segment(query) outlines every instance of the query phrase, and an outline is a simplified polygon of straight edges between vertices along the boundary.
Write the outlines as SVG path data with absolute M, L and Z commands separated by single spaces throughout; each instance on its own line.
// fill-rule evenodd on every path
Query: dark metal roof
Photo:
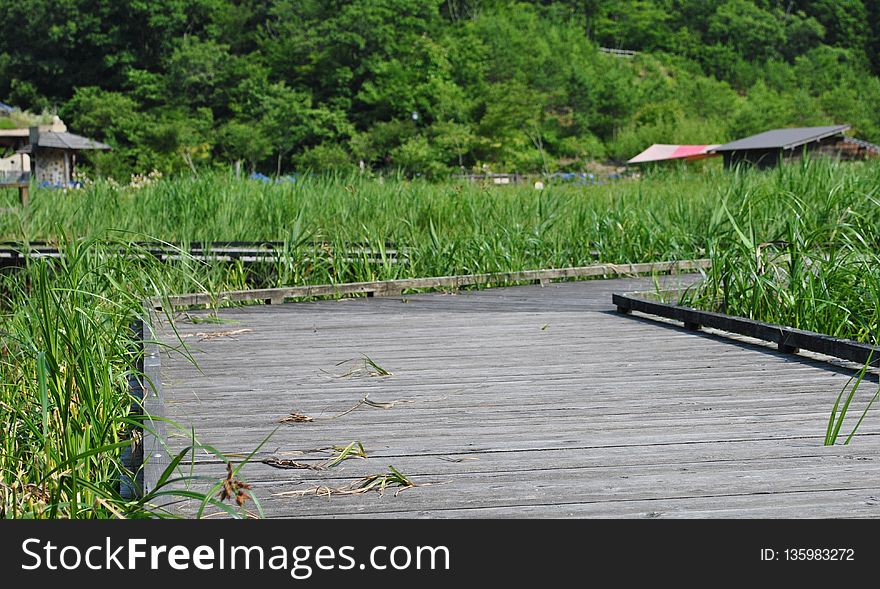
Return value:
M 66 132 L 41 132 L 39 136 L 38 147 L 51 148 L 77 150 L 109 150 L 111 146 L 78 135 Z
M 797 128 L 788 128 L 771 130 L 726 144 L 716 148 L 714 152 L 723 152 L 768 149 L 789 149 L 842 133 L 851 127 L 849 125 L 828 126 Z

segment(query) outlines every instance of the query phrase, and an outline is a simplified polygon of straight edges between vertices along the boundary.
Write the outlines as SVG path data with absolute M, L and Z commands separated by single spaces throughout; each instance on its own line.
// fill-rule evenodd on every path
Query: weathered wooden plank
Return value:
M 771 518 L 775 519 L 814 518 L 877 518 L 880 514 L 880 503 L 878 495 L 866 490 L 832 490 L 828 491 L 803 491 L 767 496 L 763 502 L 757 501 L 753 495 L 672 498 L 626 501 L 611 501 L 588 503 L 569 502 L 550 505 L 536 504 L 467 508 L 432 508 L 421 510 L 397 510 L 389 504 L 380 516 L 384 519 L 409 518 L 482 518 L 639 518 L 696 519 L 719 518 Z M 347 512 L 341 509 L 333 509 L 322 514 L 310 513 L 309 518 L 364 518 L 363 514 Z M 301 513 L 292 512 L 278 517 L 303 517 Z
M 544 460 L 529 463 L 530 468 L 476 470 L 469 464 L 440 467 L 441 460 L 426 461 L 420 457 L 403 457 L 394 460 L 395 467 L 423 487 L 423 499 L 441 502 L 448 491 L 457 493 L 466 488 L 490 504 L 494 496 L 477 489 L 482 484 L 507 484 L 514 489 L 518 486 L 535 491 L 559 483 L 563 486 L 580 483 L 584 492 L 591 489 L 598 494 L 608 486 L 625 490 L 634 498 L 673 496 L 662 494 L 674 488 L 675 494 L 699 496 L 720 493 L 782 493 L 798 488 L 828 489 L 827 478 L 834 475 L 834 488 L 868 488 L 880 490 L 877 478 L 880 473 L 880 465 L 875 461 L 861 462 L 830 457 L 809 456 L 766 459 L 646 463 L 631 465 L 559 464 Z M 296 469 L 275 469 L 262 464 L 247 465 L 243 470 L 259 497 L 268 498 L 296 487 L 311 488 L 317 486 L 342 487 L 372 474 L 387 472 L 388 466 L 377 460 L 352 460 L 337 468 L 326 470 Z M 196 474 L 221 479 L 226 472 L 223 464 L 200 464 L 193 467 Z M 433 483 L 449 485 L 449 489 L 433 490 Z M 619 500 L 623 497 L 603 497 L 598 500 Z M 648 485 L 640 484 L 649 480 L 654 482 Z M 555 500 L 565 499 L 563 494 Z
M 520 399 L 513 405 L 498 394 L 495 401 L 483 395 L 471 395 L 465 398 L 419 399 L 415 397 L 396 398 L 372 395 L 372 400 L 381 403 L 403 401 L 390 410 L 362 406 L 343 417 L 337 417 L 363 400 L 353 396 L 344 401 L 332 401 L 318 396 L 308 400 L 289 394 L 259 395 L 260 403 L 237 403 L 241 395 L 207 395 L 202 391 L 202 398 L 211 402 L 233 405 L 235 409 L 224 412 L 226 425 L 233 426 L 258 422 L 271 423 L 295 410 L 313 417 L 315 421 L 303 428 L 349 427 L 364 422 L 391 426 L 404 420 L 407 424 L 436 421 L 438 412 L 448 413 L 457 422 L 488 420 L 527 423 L 539 418 L 558 419 L 579 419 L 599 415 L 605 424 L 637 418 L 644 421 L 661 422 L 680 420 L 684 416 L 707 419 L 763 418 L 777 416 L 781 419 L 828 418 L 828 399 L 811 398 L 803 400 L 804 394 L 792 394 L 787 398 L 758 398 L 743 401 L 729 397 L 720 401 L 709 397 L 696 401 L 665 399 L 655 401 L 646 396 L 647 400 L 628 409 L 608 400 L 579 405 L 557 397 Z M 188 401 L 175 401 L 169 404 L 168 415 L 185 414 L 204 402 L 194 396 Z M 188 419 L 193 423 L 210 422 L 217 417 L 194 415 Z
M 331 471 L 319 471 L 279 469 L 262 463 L 264 459 L 275 457 L 292 459 L 309 464 L 317 464 L 326 460 L 331 454 L 317 449 L 305 450 L 301 453 L 282 449 L 259 453 L 254 461 L 245 465 L 242 472 L 252 482 L 324 480 L 338 478 L 355 478 L 376 472 L 389 462 L 406 466 L 408 475 L 434 477 L 449 474 L 507 473 L 549 471 L 561 468 L 578 469 L 679 469 L 684 468 L 708 471 L 735 463 L 734 468 L 749 468 L 762 462 L 784 470 L 798 463 L 834 468 L 844 467 L 854 462 L 872 462 L 871 468 L 878 464 L 876 452 L 880 445 L 880 438 L 862 439 L 859 447 L 824 447 L 809 439 L 783 440 L 745 440 L 735 443 L 710 441 L 705 443 L 656 446 L 618 446 L 542 449 L 510 449 L 487 452 L 481 451 L 444 453 L 438 449 L 414 448 L 401 455 L 368 448 L 369 459 L 349 461 Z M 223 465 L 225 461 L 205 456 L 195 459 L 196 472 L 214 475 L 222 474 L 213 465 Z
M 316 479 L 312 472 L 303 480 L 299 472 L 293 472 L 286 482 L 253 483 L 253 490 L 269 513 L 306 516 L 342 512 L 380 516 L 387 510 L 435 510 L 449 507 L 474 509 L 502 505 L 546 505 L 546 515 L 551 516 L 556 505 L 568 503 L 618 503 L 634 501 L 704 498 L 715 498 L 721 502 L 727 497 L 751 496 L 752 504 L 768 506 L 793 493 L 835 490 L 860 490 L 867 497 L 880 494 L 880 464 L 821 465 L 812 460 L 793 461 L 792 465 L 763 462 L 753 464 L 719 463 L 710 468 L 672 468 L 668 465 L 580 469 L 558 468 L 551 471 L 480 473 L 446 473 L 442 475 L 410 475 L 414 481 L 422 485 L 395 496 L 392 491 L 381 497 L 374 493 L 352 496 L 280 495 L 321 486 L 341 487 L 356 481 L 358 477 Z M 394 465 L 406 473 L 406 463 Z M 829 477 L 833 477 L 834 484 L 829 486 Z
M 599 432 L 591 434 L 578 431 L 555 432 L 549 429 L 534 432 L 526 437 L 521 433 L 511 432 L 509 427 L 493 426 L 466 436 L 456 440 L 454 430 L 429 430 L 421 436 L 413 434 L 376 433 L 370 436 L 343 432 L 316 432 L 310 436 L 302 435 L 295 437 L 289 432 L 274 436 L 267 445 L 270 451 L 295 451 L 318 447 L 343 446 L 359 439 L 370 452 L 399 455 L 422 452 L 449 454 L 454 453 L 493 452 L 518 449 L 540 449 L 624 447 L 635 449 L 652 446 L 675 446 L 722 442 L 732 443 L 761 440 L 769 444 L 785 440 L 807 439 L 818 445 L 822 445 L 823 435 L 809 435 L 822 426 L 818 419 L 814 427 L 805 426 L 792 433 L 771 435 L 758 423 L 718 435 L 719 424 L 703 426 L 692 432 L 682 431 L 684 427 L 674 431 L 660 429 L 626 438 L 626 428 L 612 433 L 617 437 L 612 438 Z M 197 433 L 199 438 L 219 448 L 222 452 L 242 456 L 254 449 L 274 428 L 255 428 L 248 432 L 234 432 L 233 436 L 219 428 Z M 177 437 L 176 444 L 185 445 L 187 439 L 185 431 Z M 173 435 L 168 443 L 176 443 Z M 864 443 L 861 437 L 855 441 Z

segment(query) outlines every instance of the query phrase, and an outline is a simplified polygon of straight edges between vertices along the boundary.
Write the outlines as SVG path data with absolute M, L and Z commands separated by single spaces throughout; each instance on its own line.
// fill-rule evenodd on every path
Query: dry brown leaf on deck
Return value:
M 283 451 L 277 450 L 275 453 L 276 456 L 302 456 L 310 454 L 326 452 L 334 450 L 333 446 L 326 446 L 324 447 L 316 448 L 304 450 L 289 450 Z
M 291 412 L 289 415 L 279 419 L 279 423 L 305 423 L 314 421 L 314 418 L 310 416 L 296 412 Z
M 280 497 L 301 496 L 312 495 L 325 496 L 329 497 L 333 495 L 352 495 L 365 493 L 369 490 L 361 488 L 339 487 L 318 486 L 312 488 L 278 493 L 271 495 L 274 497 Z
M 324 468 L 322 464 L 311 464 L 299 462 L 293 460 L 277 458 L 278 457 L 271 457 L 261 461 L 262 463 L 276 468 L 285 469 L 298 469 L 317 470 L 321 470 Z
M 391 485 L 379 486 L 381 485 L 357 486 L 370 480 L 372 477 L 367 477 L 347 487 L 333 487 L 323 486 L 313 487 L 306 489 L 276 493 L 272 494 L 273 497 L 284 497 L 314 495 L 330 497 L 334 495 L 359 495 L 374 491 L 378 492 L 380 495 L 384 495 L 385 488 Z M 412 483 L 408 485 L 393 485 L 397 487 L 394 494 L 395 497 L 405 490 L 418 487 L 422 488 L 449 484 L 452 481 L 439 481 L 437 482 L 417 483 Z
M 316 495 L 329 497 L 335 495 L 360 495 L 375 491 L 384 496 L 384 487 L 380 487 L 376 485 L 366 486 L 356 486 L 352 485 L 347 487 L 336 487 L 320 486 L 307 489 L 277 493 L 272 495 L 278 497 Z M 407 489 L 419 486 L 414 484 L 409 485 L 403 485 L 396 489 L 394 496 Z

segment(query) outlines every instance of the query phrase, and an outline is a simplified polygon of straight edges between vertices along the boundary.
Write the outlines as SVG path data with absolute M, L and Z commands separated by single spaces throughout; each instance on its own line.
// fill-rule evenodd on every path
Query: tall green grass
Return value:
M 149 296 L 165 297 L 170 290 L 205 288 L 186 263 L 162 265 L 132 246 L 118 241 L 111 247 L 89 240 L 71 240 L 62 244 L 63 255 L 59 260 L 35 259 L 27 267 L 0 275 L 0 429 L 0 517 L 27 518 L 76 518 L 141 517 L 163 514 L 155 500 L 169 492 L 162 487 L 149 496 L 131 499 L 122 495 L 120 481 L 132 477 L 123 461 L 124 450 L 131 445 L 132 432 L 141 424 L 131 412 L 133 400 L 129 388 L 141 349 L 133 342 L 132 320 L 143 317 L 142 301 Z M 172 492 L 182 497 L 216 503 L 215 497 L 191 495 L 185 489 Z M 167 481 L 181 486 L 184 481 L 169 470 Z M 114 255 L 120 246 L 125 247 L 132 257 Z
M 0 239 L 53 239 L 62 234 L 84 237 L 102 234 L 108 230 L 125 231 L 183 244 L 193 241 L 285 241 L 298 260 L 272 269 L 238 269 L 237 281 L 261 280 L 285 285 L 573 266 L 601 262 L 623 263 L 702 257 L 714 246 L 716 254 L 741 242 L 720 213 L 721 202 L 752 233 L 757 244 L 787 239 L 790 218 L 797 215 L 800 233 L 795 237 L 812 242 L 840 243 L 850 227 L 869 242 L 876 241 L 880 171 L 878 163 L 835 164 L 823 161 L 810 161 L 769 172 L 729 172 L 713 166 L 694 172 L 678 169 L 647 173 L 641 180 L 623 180 L 596 186 L 551 185 L 541 192 L 530 186 L 484 186 L 463 182 L 431 183 L 394 178 L 378 179 L 365 176 L 304 176 L 295 183 L 262 183 L 219 172 L 194 177 L 164 178 L 142 188 L 120 187 L 106 180 L 69 192 L 35 189 L 27 215 L 0 214 Z M 342 255 L 346 243 L 363 242 L 379 252 L 388 242 L 408 254 L 404 264 L 376 264 Z M 0 206 L 14 204 L 15 195 L 10 190 L 0 197 Z M 224 280 L 235 281 L 229 269 Z
M 773 183 L 766 187 L 751 181 L 749 175 L 732 175 L 732 184 L 720 198 L 707 228 L 709 256 L 714 263 L 699 287 L 686 293 L 684 302 L 699 307 L 873 344 L 878 343 L 880 324 L 880 209 L 877 205 L 880 194 L 880 177 L 877 166 L 866 167 L 832 166 L 824 162 L 806 161 L 797 166 L 781 168 L 768 174 Z
M 359 176 L 302 177 L 297 183 L 269 184 L 220 173 L 159 181 L 144 188 L 120 188 L 102 181 L 81 190 L 65 192 L 37 189 L 31 197 L 31 209 L 26 216 L 0 215 L 0 238 L 53 239 L 60 228 L 69 235 L 88 236 L 110 229 L 129 231 L 183 244 L 191 241 L 256 240 L 288 241 L 297 253 L 319 262 L 298 264 L 284 280 L 295 283 L 512 270 L 589 264 L 597 260 L 615 262 L 655 261 L 670 257 L 692 257 L 706 248 L 702 230 L 711 212 L 713 186 L 720 181 L 720 171 L 704 175 L 673 172 L 658 178 L 593 186 L 552 186 L 540 192 L 529 186 L 483 186 L 462 182 L 439 184 L 390 178 L 383 181 Z M 410 261 L 404 265 L 367 265 L 338 256 L 330 258 L 311 245 L 316 242 L 341 248 L 347 243 L 364 242 L 379 250 L 387 241 L 408 252 Z M 11 207 L 14 195 L 5 197 Z

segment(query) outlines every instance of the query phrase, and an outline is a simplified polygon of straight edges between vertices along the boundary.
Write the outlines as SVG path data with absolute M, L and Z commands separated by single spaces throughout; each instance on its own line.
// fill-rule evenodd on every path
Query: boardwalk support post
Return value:
M 779 352 L 787 354 L 796 354 L 799 352 L 799 348 L 786 344 L 784 340 L 780 340 L 777 345 Z

